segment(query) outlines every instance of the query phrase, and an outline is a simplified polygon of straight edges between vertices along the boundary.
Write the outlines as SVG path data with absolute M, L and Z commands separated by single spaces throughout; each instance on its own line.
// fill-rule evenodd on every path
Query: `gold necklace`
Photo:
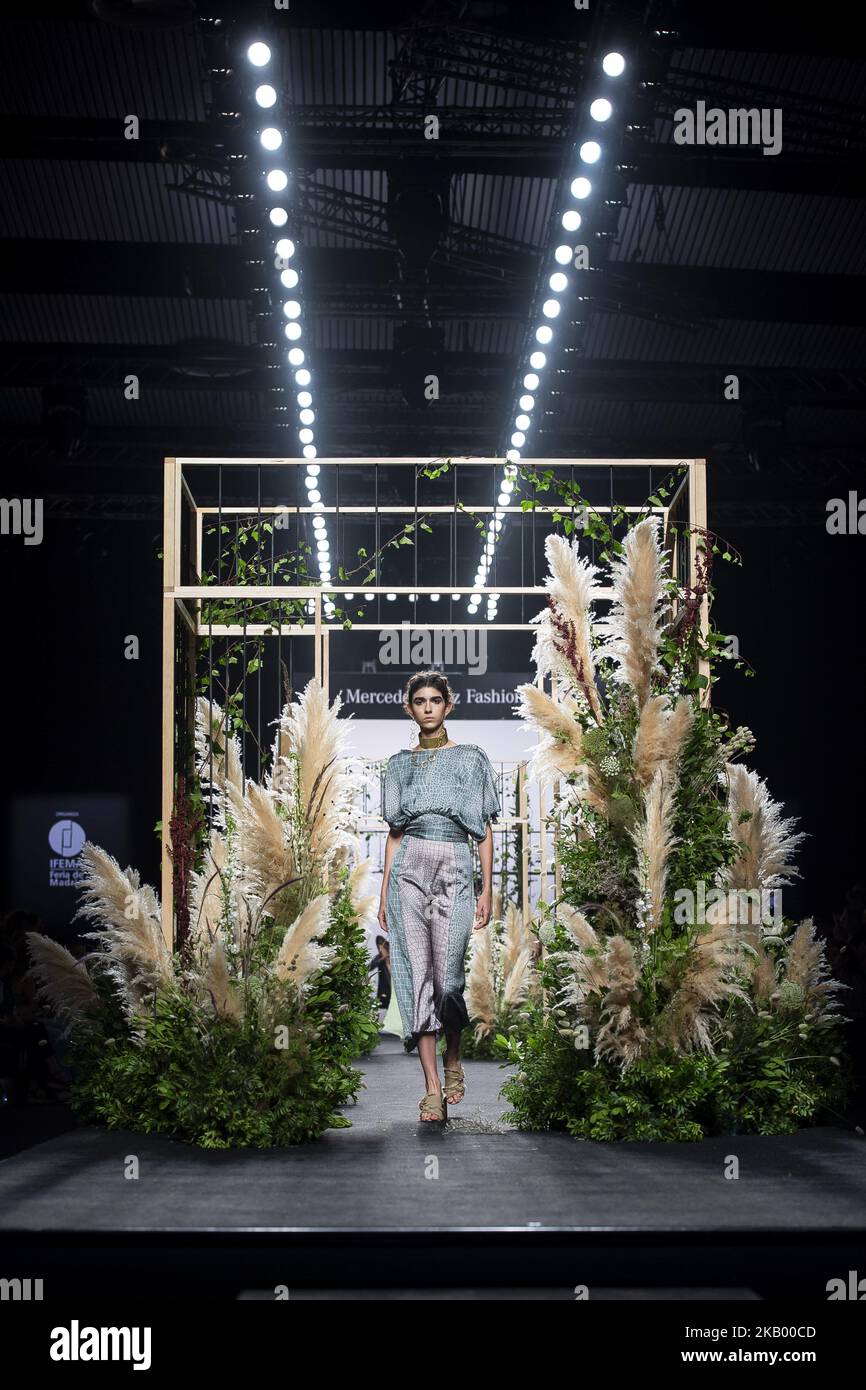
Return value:
M 439 747 L 448 742 L 448 735 L 443 723 L 441 731 L 432 737 L 426 736 L 419 730 L 419 736 L 418 740 L 420 748 L 434 748 Z
M 448 740 L 447 732 L 443 723 L 441 731 L 435 735 L 427 738 L 419 731 L 418 748 L 428 750 L 425 756 L 418 752 L 413 755 L 421 760 L 423 767 L 432 763 L 435 750 L 447 744 Z

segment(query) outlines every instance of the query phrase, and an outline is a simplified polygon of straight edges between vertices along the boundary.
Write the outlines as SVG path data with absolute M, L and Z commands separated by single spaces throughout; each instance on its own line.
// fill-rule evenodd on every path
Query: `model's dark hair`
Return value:
M 404 704 L 411 704 L 412 697 L 418 689 L 427 686 L 434 686 L 444 698 L 446 706 L 453 702 L 453 695 L 447 678 L 442 672 L 435 670 L 427 670 L 416 673 L 407 680 L 404 690 Z

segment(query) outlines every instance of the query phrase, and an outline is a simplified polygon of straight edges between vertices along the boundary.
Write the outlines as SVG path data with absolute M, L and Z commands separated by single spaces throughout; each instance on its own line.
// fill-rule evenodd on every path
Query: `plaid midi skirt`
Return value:
M 389 935 L 392 981 L 403 1025 L 405 1051 L 415 1049 L 419 1033 L 459 1032 L 469 1021 L 464 999 L 466 950 L 472 930 L 475 911 L 470 840 L 450 817 L 430 814 L 418 817 L 406 828 L 393 857 L 386 896 L 386 922 Z

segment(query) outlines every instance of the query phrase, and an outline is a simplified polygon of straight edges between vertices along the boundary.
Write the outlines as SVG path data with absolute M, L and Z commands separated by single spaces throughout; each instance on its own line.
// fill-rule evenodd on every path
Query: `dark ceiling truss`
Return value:
M 550 177 L 559 173 L 573 108 L 526 108 L 514 106 L 484 109 L 438 103 L 425 111 L 404 106 L 370 107 L 317 107 L 295 106 L 291 108 L 292 138 L 299 162 L 311 169 L 384 169 L 405 156 L 443 165 L 453 172 L 506 173 L 511 176 Z M 424 121 L 427 114 L 436 114 L 439 124 L 437 139 L 423 139 Z
M 554 418 L 545 430 L 546 453 L 553 457 L 580 458 L 615 457 L 701 457 L 710 452 L 740 460 L 744 455 L 733 416 L 730 430 L 714 433 L 682 424 L 657 436 L 641 425 L 631 427 L 620 417 L 612 427 L 570 425 Z M 489 433 L 489 425 L 476 417 L 455 429 L 454 421 L 441 419 L 439 413 L 408 410 L 406 419 L 380 410 L 373 425 L 361 440 L 355 422 L 333 424 L 334 457 L 382 458 L 405 455 L 404 444 L 423 429 L 429 456 L 482 455 L 483 440 Z M 165 454 L 192 457 L 225 456 L 226 426 L 159 426 L 91 426 L 85 447 L 72 461 L 110 470 L 126 460 L 160 472 Z M 243 418 L 230 425 L 238 456 L 297 458 L 293 428 Z M 49 461 L 53 456 L 40 424 L 8 424 L 3 441 L 5 457 Z M 824 456 L 862 459 L 862 439 L 845 440 L 795 439 L 784 441 L 783 454 L 821 460 Z
M 565 139 L 574 107 L 572 101 L 565 104 L 537 107 L 516 105 L 488 107 L 451 104 L 438 105 L 430 112 L 440 116 L 439 141 L 426 141 L 432 158 L 440 157 L 443 148 L 447 150 L 449 136 L 487 136 L 487 140 L 479 143 L 478 150 L 505 153 L 505 140 L 523 136 L 533 140 L 532 153 L 542 153 L 542 142 Z M 378 134 L 389 142 L 393 159 L 394 140 L 399 153 L 405 148 L 400 142 L 400 136 L 411 136 L 414 147 L 423 131 L 423 110 L 407 105 L 321 104 L 292 104 L 288 109 L 293 136 L 305 151 L 313 149 L 313 142 L 321 138 L 323 149 L 338 149 L 337 134 L 351 143 L 353 137 L 363 135 L 365 143 Z
M 292 140 L 302 178 L 311 179 L 316 169 L 382 169 L 408 155 L 440 164 L 456 172 L 504 172 L 512 176 L 555 177 L 562 166 L 572 109 L 437 107 L 441 130 L 437 141 L 418 140 L 419 114 L 403 106 L 337 106 L 291 107 Z M 139 163 L 169 164 L 190 170 L 183 186 L 222 201 L 232 201 L 227 175 L 233 163 L 249 155 L 249 138 L 242 129 L 185 121 L 141 121 L 140 138 L 133 146 L 117 135 L 117 122 L 87 118 L 58 121 L 0 116 L 0 158 L 13 159 L 114 162 L 125 167 Z M 854 197 L 864 197 L 866 178 L 862 129 L 848 147 L 798 156 L 786 148 L 784 159 L 764 156 L 751 148 L 680 146 L 652 142 L 641 128 L 633 128 L 623 139 L 620 166 L 628 184 L 729 190 L 735 188 Z
M 845 369 L 771 368 L 733 362 L 699 364 L 585 359 L 567 353 L 554 381 L 557 396 L 630 402 L 719 404 L 721 383 L 732 372 L 738 377 L 741 402 L 759 400 L 789 407 L 860 409 L 866 401 L 866 367 Z M 91 389 L 117 390 L 117 362 L 138 375 L 143 388 L 199 392 L 239 390 L 264 393 L 273 387 L 273 369 L 263 361 L 259 348 L 189 342 L 166 345 L 69 343 L 60 350 L 52 344 L 37 343 L 0 346 L 0 388 L 39 388 L 55 380 L 75 380 Z M 317 366 L 324 401 L 353 410 L 352 423 L 371 428 L 392 371 L 391 353 L 358 349 L 317 349 Z M 509 354 L 446 352 L 442 403 L 452 409 L 459 401 L 468 418 L 482 400 L 487 408 L 504 392 L 512 362 Z
M 428 110 L 437 103 L 445 75 L 444 61 L 431 67 L 423 61 L 420 69 L 415 60 L 416 45 L 423 54 L 425 47 L 424 31 L 438 20 L 437 30 L 445 23 L 446 27 L 458 26 L 463 20 L 467 6 L 467 0 L 439 0 L 440 11 L 435 20 L 430 19 L 438 0 L 425 0 L 422 10 L 408 27 L 400 31 L 397 36 L 399 47 L 397 55 L 388 66 L 394 105 L 412 105 Z
M 403 95 L 395 99 L 405 100 L 410 94 L 414 99 L 421 78 L 439 85 L 448 77 L 542 97 L 569 100 L 579 86 L 582 68 L 579 45 L 562 42 L 549 43 L 539 40 L 458 27 L 452 24 L 424 23 L 407 30 L 400 54 L 391 66 L 392 77 Z
M 742 190 L 861 198 L 866 192 L 866 162 L 861 155 L 796 156 L 786 151 L 784 159 L 764 156 L 760 150 L 744 147 L 716 147 L 708 154 L 705 147 L 653 144 L 644 138 L 626 133 L 619 166 L 621 175 L 630 185 L 695 188 L 709 190 Z
M 611 261 L 601 270 L 574 273 L 577 293 L 589 295 L 603 311 L 691 327 L 722 321 L 866 326 L 866 284 L 861 276 L 682 266 Z M 247 298 L 250 251 L 242 246 L 141 244 L 131 260 L 128 242 L 61 242 L 7 239 L 0 265 L 0 292 L 8 294 L 59 295 L 64 294 L 195 299 Z M 372 316 L 381 311 L 386 318 L 395 303 L 390 275 L 392 250 L 320 247 L 307 249 L 311 304 L 324 313 L 359 312 L 366 304 Z M 502 264 L 491 250 L 488 283 L 467 280 L 473 266 L 458 254 L 440 263 L 429 287 L 448 317 L 511 319 L 533 276 L 538 256 L 518 243 L 510 243 L 510 273 L 493 274 Z M 504 240 L 479 233 L 478 250 L 488 241 L 500 250 Z M 579 320 L 579 300 L 570 309 Z
M 656 115 L 671 117 L 678 108 L 693 107 L 697 99 L 703 100 L 708 110 L 714 107 L 726 112 L 732 109 L 782 109 L 783 138 L 786 149 L 800 149 L 806 152 L 849 155 L 866 147 L 866 134 L 862 106 L 826 98 L 817 103 L 814 99 L 773 84 L 757 83 L 738 77 L 736 82 L 672 64 L 666 72 L 664 82 L 650 89 Z
M 44 498 L 44 514 L 50 520 L 137 521 L 162 522 L 162 506 L 159 498 L 154 494 L 91 493 L 81 492 L 73 495 L 49 494 Z
M 304 174 L 298 174 L 295 179 L 294 218 L 299 226 L 308 226 L 318 232 L 333 232 L 361 246 L 396 251 L 396 243 L 389 226 L 388 207 L 384 201 L 324 184 Z M 450 222 L 432 258 L 434 264 L 458 266 L 500 281 L 523 284 L 529 267 L 534 274 L 539 254 L 538 248 L 473 226 Z
M 380 453 L 492 452 L 514 399 L 516 325 L 536 323 L 542 263 L 559 220 L 536 243 L 496 234 L 497 209 L 508 205 L 498 178 L 528 180 L 514 197 L 538 200 L 540 181 L 564 178 L 572 163 L 576 105 L 585 95 L 592 45 L 468 29 L 459 19 L 466 5 L 441 1 L 418 24 L 397 30 L 397 58 L 389 67 L 394 100 L 381 103 L 381 85 L 341 79 L 325 34 L 314 74 L 288 97 L 280 117 L 291 145 L 290 228 L 301 243 L 302 297 L 321 410 L 323 453 L 364 456 Z M 699 205 L 722 206 L 713 191 L 748 190 L 863 198 L 866 173 L 863 118 L 852 104 L 769 83 L 722 80 L 682 61 L 688 47 L 701 48 L 702 20 L 689 16 L 689 30 L 657 35 L 649 17 L 665 10 L 651 1 L 636 20 L 630 51 L 648 84 L 629 93 L 630 119 L 605 176 L 605 200 L 588 218 L 594 269 L 576 275 L 559 321 L 561 346 L 526 454 L 704 454 L 713 450 L 733 465 L 746 456 L 740 424 L 754 410 L 785 419 L 786 411 L 824 406 L 828 437 L 784 440 L 777 462 L 793 479 L 820 459 L 849 459 L 858 447 L 856 413 L 866 400 L 866 369 L 851 329 L 864 326 L 866 295 L 860 276 L 633 263 L 615 260 L 619 213 L 642 187 L 706 189 L 707 198 L 678 200 L 698 209 L 698 230 L 710 234 Z M 0 384 L 9 391 L 7 458 L 46 460 L 52 456 L 28 392 L 75 383 L 94 395 L 80 458 L 105 471 L 127 465 L 157 471 L 166 452 L 223 452 L 227 431 L 243 453 L 298 453 L 297 432 L 273 406 L 275 378 L 288 388 L 282 338 L 275 347 L 279 289 L 262 275 L 269 248 L 250 110 L 237 100 L 237 53 L 227 58 L 231 9 L 221 36 L 201 30 L 212 94 L 206 121 L 144 120 L 137 143 L 118 139 L 116 120 L 0 117 L 0 156 L 42 162 L 49 182 L 52 160 L 113 163 L 121 191 L 140 162 L 167 167 L 179 196 L 235 207 L 240 232 L 236 244 L 127 241 L 6 241 L 0 288 L 8 296 L 39 295 L 47 318 L 52 295 L 94 296 L 93 323 L 105 322 L 101 305 L 114 294 L 184 300 L 192 323 L 210 321 L 209 299 L 224 301 L 226 319 L 236 324 L 238 304 L 249 310 L 251 344 L 192 337 L 165 343 L 12 343 L 0 348 Z M 447 189 L 457 175 L 474 189 L 465 214 L 487 223 L 478 228 L 447 219 L 430 258 L 422 294 L 413 299 L 396 272 L 402 244 L 393 224 L 390 194 L 409 163 L 420 188 Z M 767 158 L 759 150 L 676 146 L 651 139 L 659 121 L 699 99 L 721 107 L 784 106 L 785 158 Z M 626 354 L 647 322 L 706 332 L 707 325 L 744 323 L 742 355 L 732 346 L 729 361 L 673 361 L 586 357 L 588 312 L 606 320 L 636 320 L 617 340 Z M 764 323 L 820 325 L 829 361 L 846 361 L 829 327 L 846 325 L 854 365 L 847 370 L 757 366 L 749 355 L 749 328 Z M 395 341 L 401 329 L 425 328 L 428 320 L 447 329 L 449 350 L 440 350 L 441 397 L 435 406 L 417 407 L 402 397 L 395 351 L 360 346 Z M 114 407 L 120 363 L 160 399 L 146 426 L 127 424 Z M 379 199 L 331 185 L 350 171 L 384 171 L 385 179 L 355 178 L 354 187 L 385 186 L 390 195 Z M 381 55 L 400 20 L 378 21 L 376 5 L 363 16 L 368 37 L 381 26 Z M 732 373 L 739 377 L 740 401 L 722 405 L 721 380 Z M 428 113 L 439 117 L 439 140 L 418 139 Z M 207 393 L 214 393 L 213 425 L 203 430 L 194 420 L 207 408 Z M 283 33 L 303 24 L 287 11 Z M 318 347 L 316 338 L 358 346 Z M 314 106 L 314 89 L 333 98 Z M 738 518 L 750 525 L 745 497 Z M 721 26 L 707 14 L 707 35 Z

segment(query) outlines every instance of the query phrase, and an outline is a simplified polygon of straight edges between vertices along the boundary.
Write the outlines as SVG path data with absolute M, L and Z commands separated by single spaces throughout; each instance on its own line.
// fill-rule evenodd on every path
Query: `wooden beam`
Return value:
M 179 576 L 179 553 L 177 527 L 180 489 L 179 478 L 181 470 L 175 458 L 165 458 L 164 471 L 163 598 L 162 677 L 162 799 L 161 868 L 161 897 L 162 929 L 168 949 L 173 950 L 174 934 L 173 876 L 170 853 L 170 822 L 173 814 L 174 792 L 174 771 L 175 599 L 174 592 Z

